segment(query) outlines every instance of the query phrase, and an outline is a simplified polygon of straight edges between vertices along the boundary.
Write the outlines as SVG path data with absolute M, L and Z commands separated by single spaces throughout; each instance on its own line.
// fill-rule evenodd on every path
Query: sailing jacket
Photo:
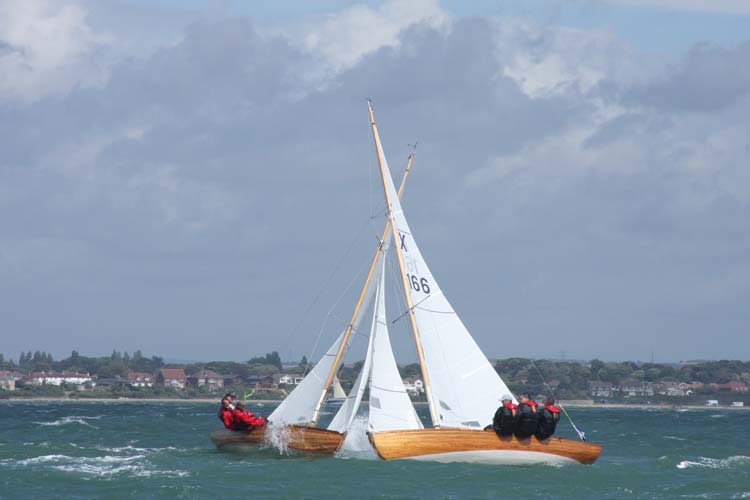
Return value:
M 232 429 L 234 424 L 233 411 L 226 408 L 222 406 L 219 411 L 219 418 L 227 429 Z
M 492 429 L 498 434 L 502 436 L 510 436 L 515 432 L 516 428 L 518 412 L 518 405 L 508 402 L 498 408 L 493 419 Z
M 247 410 L 235 409 L 233 413 L 234 421 L 234 430 L 252 430 L 253 428 L 265 425 L 266 421 L 263 417 L 255 417 L 254 414 Z
M 553 435 L 560 417 L 560 411 L 557 407 L 550 405 L 543 407 L 539 412 L 537 433 L 535 434 L 538 439 L 546 439 Z
M 537 403 L 531 400 L 519 404 L 519 414 L 517 428 L 515 433 L 517 437 L 522 438 L 528 437 L 534 434 L 537 430 L 538 417 L 537 408 Z

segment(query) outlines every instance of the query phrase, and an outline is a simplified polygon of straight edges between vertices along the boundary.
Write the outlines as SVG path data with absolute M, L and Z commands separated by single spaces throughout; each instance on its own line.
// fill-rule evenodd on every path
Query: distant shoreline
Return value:
M 78 398 L 56 397 L 29 397 L 0 399 L 0 403 L 5 401 L 16 402 L 30 401 L 37 402 L 81 402 L 104 403 L 207 403 L 219 404 L 221 396 L 214 398 L 193 398 L 189 399 L 171 398 Z M 724 405 L 720 406 L 690 405 L 650 404 L 598 403 L 578 400 L 574 401 L 559 401 L 562 406 L 570 408 L 593 408 L 616 409 L 675 409 L 736 410 L 750 410 L 750 406 L 734 407 Z M 269 404 L 280 403 L 282 400 L 248 400 L 248 404 Z M 415 406 L 426 405 L 426 402 L 413 402 Z

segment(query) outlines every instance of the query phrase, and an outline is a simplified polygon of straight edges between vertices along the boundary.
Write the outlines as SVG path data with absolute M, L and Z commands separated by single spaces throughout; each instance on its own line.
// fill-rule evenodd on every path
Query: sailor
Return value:
M 504 394 L 501 399 L 502 404 L 497 410 L 494 416 L 491 428 L 500 436 L 509 436 L 513 435 L 516 429 L 518 414 L 518 406 L 512 402 L 512 396 L 508 394 Z
M 262 417 L 256 417 L 253 413 L 246 409 L 245 404 L 238 402 L 234 411 L 233 410 L 234 426 L 234 430 L 251 430 L 257 427 L 260 427 L 266 425 L 266 420 Z
M 525 438 L 529 437 L 535 433 L 537 429 L 538 418 L 537 407 L 537 403 L 531 399 L 528 393 L 524 393 L 519 396 L 518 421 L 517 428 L 514 434 L 519 438 Z
M 231 395 L 227 395 L 221 400 L 222 405 L 220 409 L 218 414 L 219 418 L 227 429 L 233 429 L 234 425 L 234 418 L 233 411 L 236 409 L 232 403 Z
M 540 440 L 549 438 L 553 435 L 560 417 L 560 409 L 555 406 L 555 397 L 549 397 L 545 399 L 544 406 L 539 412 L 538 425 L 535 435 Z

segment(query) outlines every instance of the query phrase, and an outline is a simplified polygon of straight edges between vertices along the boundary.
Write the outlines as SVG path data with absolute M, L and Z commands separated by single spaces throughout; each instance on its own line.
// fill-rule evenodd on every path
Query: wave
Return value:
M 58 426 L 70 424 L 74 424 L 73 423 L 90 427 L 95 429 L 99 428 L 88 423 L 87 420 L 97 420 L 101 418 L 101 416 L 95 416 L 91 417 L 87 416 L 68 416 L 61 419 L 50 422 L 33 422 L 34 424 L 44 426 Z
M 146 454 L 126 455 L 127 456 L 109 455 L 94 457 L 78 457 L 59 454 L 51 454 L 20 460 L 8 459 L 0 460 L 0 464 L 16 467 L 39 466 L 61 471 L 100 477 L 126 475 L 138 477 L 185 477 L 190 475 L 188 471 L 176 470 L 156 470 L 146 459 Z
M 675 466 L 679 469 L 684 469 L 692 467 L 698 467 L 714 469 L 725 469 L 750 462 L 750 456 L 739 455 L 737 456 L 733 456 L 723 459 L 719 459 L 703 457 L 699 457 L 696 461 L 686 460 L 682 461 Z

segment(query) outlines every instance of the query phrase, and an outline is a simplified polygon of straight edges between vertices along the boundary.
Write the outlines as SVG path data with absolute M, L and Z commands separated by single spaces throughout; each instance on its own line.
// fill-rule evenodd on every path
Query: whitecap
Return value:
M 723 459 L 719 459 L 704 457 L 699 457 L 695 461 L 687 460 L 682 461 L 676 465 L 676 468 L 681 469 L 685 469 L 691 467 L 698 467 L 714 469 L 725 469 L 730 468 L 738 464 L 743 464 L 750 461 L 750 457 L 742 455 L 732 456 Z
M 58 426 L 70 424 L 78 424 L 90 427 L 95 429 L 99 429 L 98 428 L 88 423 L 86 420 L 96 420 L 102 417 L 69 416 L 58 420 L 50 422 L 33 422 L 34 424 L 44 426 Z

